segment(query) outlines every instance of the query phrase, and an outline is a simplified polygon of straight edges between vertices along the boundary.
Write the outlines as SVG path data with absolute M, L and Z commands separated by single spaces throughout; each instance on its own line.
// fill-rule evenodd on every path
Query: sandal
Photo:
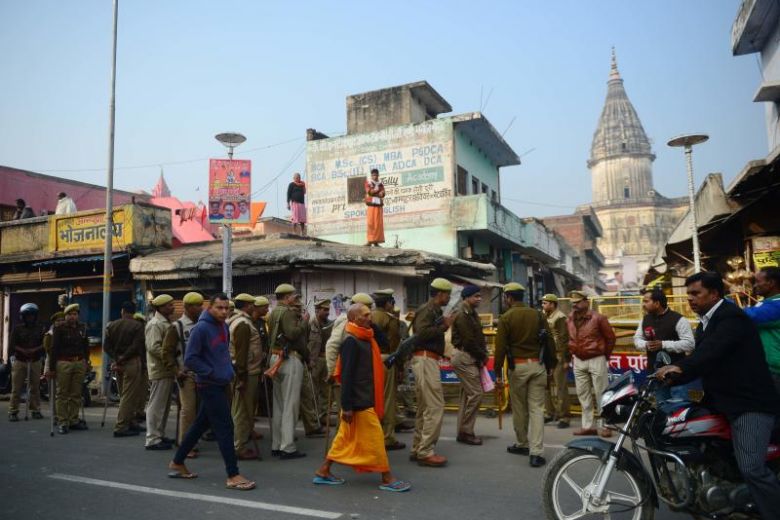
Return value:
M 312 482 L 316 485 L 340 485 L 345 483 L 345 479 L 337 477 L 333 475 L 329 475 L 323 476 L 319 475 L 315 475 Z
M 244 491 L 247 490 L 251 490 L 256 487 L 256 483 L 252 481 L 248 481 L 243 481 L 237 482 L 229 483 L 231 482 L 226 483 L 226 489 L 240 490 Z
M 405 492 L 411 490 L 411 483 L 398 480 L 388 484 L 381 484 L 379 487 L 380 490 L 392 492 Z
M 172 471 L 169 472 L 168 475 L 169 478 L 181 479 L 192 479 L 197 478 L 197 474 L 187 471 L 186 466 L 182 466 L 178 467 L 169 467 Z

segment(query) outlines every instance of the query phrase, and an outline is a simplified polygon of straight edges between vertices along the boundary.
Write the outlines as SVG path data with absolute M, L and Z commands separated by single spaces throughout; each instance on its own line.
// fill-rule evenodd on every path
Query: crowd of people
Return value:
M 104 349 L 120 382 L 120 403 L 113 434 L 116 438 L 144 435 L 146 450 L 170 450 L 178 446 L 169 466 L 170 478 L 196 478 L 185 462 L 198 457 L 201 438 L 212 435 L 224 460 L 229 489 L 254 489 L 255 483 L 238 472 L 238 461 L 261 458 L 254 418 L 262 412 L 270 417 L 271 455 L 285 461 L 307 456 L 296 444 L 295 427 L 300 418 L 307 437 L 328 437 L 333 412 L 339 420 L 337 432 L 313 478 L 314 485 L 339 485 L 345 481 L 332 472 L 333 463 L 381 475 L 380 489 L 393 492 L 407 491 L 412 485 L 393 476 L 386 452 L 407 448 L 394 434 L 405 426 L 397 411 L 407 362 L 414 377 L 416 409 L 409 459 L 422 466 L 443 467 L 449 461 L 436 451 L 445 409 L 439 362 L 447 355 L 461 385 L 456 442 L 475 447 L 484 444 L 474 427 L 483 398 L 489 350 L 478 311 L 483 298 L 478 286 L 464 286 L 454 310 L 447 314 L 454 286 L 442 277 L 429 284 L 430 299 L 410 316 L 410 327 L 401 319 L 391 289 L 353 295 L 346 310 L 330 321 L 331 299 L 315 300 L 311 317 L 293 284 L 280 284 L 274 292 L 275 307 L 268 298 L 241 293 L 230 299 L 224 294 L 213 295 L 204 310 L 205 296 L 192 291 L 183 297 L 183 314 L 174 321 L 174 298 L 160 293 L 150 301 L 153 312 L 147 322 L 131 302 L 122 303 L 121 318 L 107 325 Z M 657 354 L 665 350 L 673 363 L 657 371 L 657 377 L 675 376 L 674 386 L 659 389 L 655 401 L 671 410 L 689 402 L 690 385 L 703 385 L 705 401 L 730 417 L 739 466 L 761 508 L 779 507 L 780 485 L 756 453 L 765 453 L 780 403 L 780 269 L 771 266 L 758 272 L 755 290 L 764 300 L 745 311 L 725 299 L 723 281 L 717 273 L 700 273 L 688 279 L 688 300 L 701 319 L 695 334 L 688 320 L 669 308 L 666 296 L 658 289 L 645 292 L 642 303 L 645 314 L 633 337 L 635 348 L 648 354 L 648 371 L 653 371 Z M 581 426 L 571 434 L 611 437 L 612 431 L 599 422 L 601 396 L 608 383 L 608 361 L 617 341 L 608 319 L 591 308 L 588 296 L 579 290 L 568 294 L 573 309 L 568 316 L 559 309 L 557 295 L 545 294 L 540 311 L 525 304 L 525 287 L 513 281 L 503 287 L 504 311 L 495 322 L 494 375 L 497 388 L 508 386 L 515 440 L 507 452 L 528 457 L 530 467 L 544 467 L 544 423 L 555 422 L 558 428 L 569 428 L 571 419 L 567 375 L 571 369 L 581 410 Z M 82 381 L 90 363 L 85 325 L 79 321 L 79 306 L 73 303 L 51 317 L 50 327 L 39 322 L 35 304 L 25 304 L 20 311 L 22 322 L 12 330 L 13 384 L 9 420 L 17 422 L 23 381 L 37 381 L 42 369 L 52 380 L 56 393 L 56 420 L 60 435 L 88 427 L 79 416 Z M 178 399 L 176 437 L 165 436 L 173 395 Z M 31 386 L 27 408 L 35 419 L 42 419 L 36 384 Z M 758 451 L 744 448 L 758 442 Z

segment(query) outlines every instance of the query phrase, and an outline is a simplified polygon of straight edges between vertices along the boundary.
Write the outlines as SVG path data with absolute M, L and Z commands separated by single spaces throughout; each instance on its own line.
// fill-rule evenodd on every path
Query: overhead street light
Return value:
M 232 228 L 230 224 L 222 224 L 222 231 L 223 253 L 223 292 L 232 298 Z M 238 146 L 246 141 L 246 137 L 239 133 L 231 132 L 216 134 L 215 139 L 225 146 L 228 150 L 228 158 L 232 162 L 234 149 Z
M 683 147 L 685 152 L 688 181 L 689 209 L 691 216 L 691 227 L 694 261 L 694 269 L 696 273 L 701 272 L 701 257 L 699 241 L 697 220 L 695 210 L 695 202 L 694 183 L 692 159 L 692 146 L 706 142 L 710 137 L 705 134 L 686 134 L 674 138 L 668 141 L 667 145 L 671 147 Z

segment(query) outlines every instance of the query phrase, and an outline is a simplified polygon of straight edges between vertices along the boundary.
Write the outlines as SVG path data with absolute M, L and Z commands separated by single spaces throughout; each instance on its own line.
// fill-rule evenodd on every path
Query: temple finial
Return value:
M 617 63 L 615 48 L 616 47 L 612 46 L 611 51 L 611 62 L 610 79 L 620 79 L 620 74 L 618 70 Z

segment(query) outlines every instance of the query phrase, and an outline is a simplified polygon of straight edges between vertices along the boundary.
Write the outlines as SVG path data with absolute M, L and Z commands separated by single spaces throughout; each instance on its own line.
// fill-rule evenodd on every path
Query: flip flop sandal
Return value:
M 192 479 L 197 478 L 197 474 L 195 473 L 191 473 L 181 472 L 177 470 L 175 470 L 168 473 L 168 477 L 170 478 L 179 479 Z
M 186 456 L 186 458 L 190 459 L 194 459 L 199 457 L 198 452 L 194 451 L 190 451 Z
M 312 482 L 316 485 L 340 485 L 345 483 L 345 479 L 331 475 L 325 476 L 315 475 Z
M 411 490 L 411 485 L 410 483 L 398 480 L 389 484 L 383 484 L 379 486 L 380 490 L 391 492 L 405 492 Z
M 244 491 L 253 489 L 256 487 L 256 483 L 252 481 L 241 481 L 243 482 L 227 483 L 226 486 L 227 489 L 240 490 Z

